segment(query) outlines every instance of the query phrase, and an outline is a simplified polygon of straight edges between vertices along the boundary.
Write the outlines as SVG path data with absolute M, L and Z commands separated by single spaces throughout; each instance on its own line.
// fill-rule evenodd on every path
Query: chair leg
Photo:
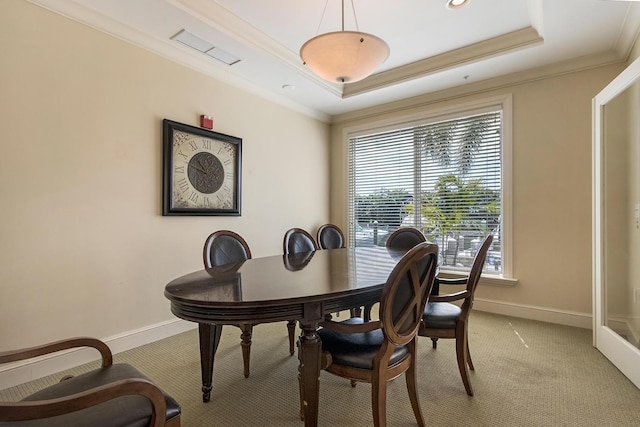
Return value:
M 295 330 L 296 322 L 293 320 L 289 320 L 287 324 L 289 341 L 289 351 L 290 355 L 294 355 L 295 341 Z
M 432 343 L 432 348 L 435 349 L 437 348 L 437 344 L 438 338 L 433 338 L 433 336 L 431 339 Z
M 469 375 L 466 358 L 467 345 L 466 334 L 462 333 L 456 339 L 456 353 L 458 366 L 465 388 L 466 392 L 469 396 L 473 396 L 473 392 L 469 377 Z
M 352 318 L 360 318 L 362 314 L 362 310 L 361 307 L 356 307 L 358 308 L 351 308 L 350 310 L 350 314 Z
M 386 379 L 380 379 L 380 375 L 374 375 L 374 377 L 371 385 L 372 389 L 372 401 L 371 401 L 374 423 L 374 427 L 386 427 L 386 395 L 387 383 Z
M 470 354 L 469 348 L 468 335 L 465 341 L 466 343 L 466 353 L 467 363 L 469 367 L 469 369 L 474 370 L 476 369 L 474 368 Z
M 244 370 L 244 377 L 248 378 L 250 374 L 250 352 L 252 333 L 252 324 L 241 324 L 239 326 L 242 332 L 241 335 L 241 345 L 243 358 Z
M 355 380 L 350 380 L 350 383 L 352 387 L 356 387 L 357 383 L 357 381 Z
M 424 419 L 422 414 L 417 391 L 417 371 L 415 362 L 415 352 L 413 358 L 411 365 L 405 374 L 407 387 L 408 392 L 412 407 L 417 423 L 419 427 L 425 427 Z

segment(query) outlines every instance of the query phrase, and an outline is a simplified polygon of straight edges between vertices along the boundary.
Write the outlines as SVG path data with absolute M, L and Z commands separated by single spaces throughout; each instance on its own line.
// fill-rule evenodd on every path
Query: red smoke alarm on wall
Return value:
M 205 115 L 201 115 L 200 118 L 200 126 L 207 129 L 213 129 L 213 118 L 210 116 Z

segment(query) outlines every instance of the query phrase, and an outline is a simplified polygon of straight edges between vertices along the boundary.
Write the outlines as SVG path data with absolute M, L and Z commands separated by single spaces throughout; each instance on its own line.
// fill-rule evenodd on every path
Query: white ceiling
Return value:
M 592 67 L 626 60 L 640 25 L 640 4 L 626 1 L 590 0 L 473 0 L 463 9 L 452 10 L 445 8 L 446 0 L 353 0 L 359 30 L 374 34 L 386 41 L 390 48 L 390 56 L 371 77 L 349 84 L 330 83 L 316 77 L 303 65 L 299 55 L 300 46 L 307 40 L 321 33 L 341 30 L 341 0 L 28 0 L 200 71 L 326 121 L 333 116 L 384 103 L 480 82 L 493 85 Z M 229 66 L 171 39 L 183 29 L 241 59 L 238 63 Z M 356 30 L 350 0 L 345 0 L 345 30 Z M 293 90 L 282 89 L 284 85 L 293 86 Z

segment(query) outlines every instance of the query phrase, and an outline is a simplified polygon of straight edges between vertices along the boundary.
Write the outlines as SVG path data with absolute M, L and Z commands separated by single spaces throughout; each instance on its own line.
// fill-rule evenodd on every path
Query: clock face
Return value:
M 172 156 L 173 160 L 172 181 L 172 208 L 233 209 L 234 203 L 237 149 L 234 144 L 177 130 L 173 132 Z

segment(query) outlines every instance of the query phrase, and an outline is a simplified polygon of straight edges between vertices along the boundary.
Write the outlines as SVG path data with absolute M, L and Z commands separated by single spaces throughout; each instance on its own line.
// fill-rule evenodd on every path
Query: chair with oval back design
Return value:
M 337 226 L 333 224 L 325 224 L 318 228 L 316 239 L 318 245 L 320 249 L 329 249 L 346 248 L 346 242 L 343 231 Z
M 312 235 L 305 230 L 300 228 L 291 228 L 285 232 L 283 243 L 283 251 L 284 255 L 306 252 L 313 252 L 318 249 L 318 246 Z M 295 350 L 295 328 L 296 322 L 290 319 L 287 323 L 289 338 L 289 350 L 291 355 L 293 355 Z
M 209 268 L 239 263 L 251 258 L 251 251 L 246 241 L 237 233 L 227 230 L 218 230 L 210 235 L 205 242 L 203 252 L 203 259 L 205 268 Z M 244 373 L 245 378 L 250 376 L 250 353 L 252 334 L 254 324 L 242 323 L 237 325 L 241 330 L 241 343 L 243 359 Z
M 432 338 L 433 349 L 437 348 L 437 338 L 451 338 L 456 340 L 456 353 L 458 366 L 467 394 L 473 397 L 473 392 L 469 378 L 468 369 L 475 370 L 470 356 L 468 340 L 468 321 L 473 302 L 474 294 L 484 266 L 488 250 L 492 243 L 493 235 L 488 235 L 483 241 L 475 256 L 469 275 L 465 278 L 455 279 L 435 278 L 436 285 L 465 285 L 465 290 L 444 295 L 432 295 L 426 306 L 418 335 Z M 462 301 L 461 305 L 452 304 L 453 301 Z
M 380 303 L 379 320 L 368 322 L 361 318 L 351 318 L 342 322 L 324 321 L 318 333 L 322 341 L 323 357 L 323 369 L 335 375 L 351 380 L 352 386 L 358 381 L 372 383 L 371 397 L 374 426 L 386 426 L 386 418 L 387 382 L 405 373 L 406 381 L 412 408 L 419 426 L 425 426 L 417 394 L 416 349 L 416 337 L 423 311 L 433 285 L 437 268 L 438 250 L 437 244 L 422 243 L 409 250 L 400 260 L 391 272 L 383 289 Z
M 394 249 L 407 250 L 422 242 L 426 242 L 426 238 L 421 231 L 413 227 L 401 227 L 396 230 L 387 238 L 386 247 Z

